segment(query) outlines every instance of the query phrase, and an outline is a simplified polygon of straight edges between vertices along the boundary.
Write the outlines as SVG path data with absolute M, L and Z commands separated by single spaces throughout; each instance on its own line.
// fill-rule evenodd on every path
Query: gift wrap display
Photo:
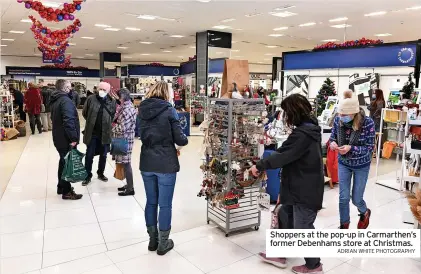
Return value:
M 204 160 L 201 167 L 204 177 L 198 196 L 207 199 L 207 222 L 211 221 L 218 225 L 227 234 L 239 230 L 253 227 L 257 230 L 260 225 L 260 210 L 268 210 L 268 201 L 265 188 L 266 174 L 262 173 L 258 178 L 253 177 L 250 170 L 253 164 L 261 158 L 264 150 L 263 144 L 264 134 L 264 122 L 267 114 L 263 99 L 219 99 L 209 98 L 206 119 L 201 127 L 204 132 Z

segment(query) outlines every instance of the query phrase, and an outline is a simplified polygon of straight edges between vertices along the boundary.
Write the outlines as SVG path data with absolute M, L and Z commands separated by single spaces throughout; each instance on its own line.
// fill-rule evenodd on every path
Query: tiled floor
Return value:
M 205 201 L 196 197 L 201 177 L 199 152 L 202 139 L 198 137 L 191 137 L 189 146 L 183 149 L 180 157 L 182 169 L 178 176 L 173 208 L 173 238 L 175 242 L 175 249 L 163 257 L 147 251 L 147 236 L 143 215 L 145 196 L 138 168 L 139 140 L 135 144 L 133 161 L 136 196 L 123 198 L 116 195 L 116 188 L 122 184 L 113 178 L 113 161 L 109 160 L 106 171 L 110 181 L 106 183 L 94 179 L 89 188 L 75 184 L 76 191 L 85 195 L 81 201 L 63 201 L 55 194 L 58 156 L 51 141 L 51 133 L 29 137 L 27 144 L 8 142 L 0 143 L 0 155 L 21 154 L 16 165 L 10 164 L 6 167 L 1 160 L 1 177 L 9 183 L 0 202 L 0 274 L 28 274 L 125 274 L 186 273 L 193 274 L 208 273 L 217 274 L 240 273 L 291 273 L 289 269 L 281 270 L 260 262 L 255 254 L 265 249 L 265 229 L 269 227 L 269 214 L 263 212 L 261 230 L 230 235 L 227 239 L 222 232 L 211 225 L 206 225 L 206 208 Z M 323 258 L 325 272 L 331 274 L 372 274 L 421 273 L 421 260 L 407 259 L 353 259 L 347 260 Z M 374 184 L 372 178 L 367 188 L 366 199 L 373 212 L 371 228 L 407 228 L 412 227 L 402 223 L 402 212 L 406 205 L 405 199 L 397 192 Z M 338 189 L 327 189 L 324 200 L 325 208 L 320 211 L 316 223 L 317 228 L 335 228 L 338 224 Z M 395 166 L 390 162 L 382 164 L 382 170 L 389 172 Z M 352 207 L 353 225 L 356 226 L 357 212 Z M 291 264 L 303 263 L 303 259 L 292 259 Z M 79 150 L 84 151 L 85 147 L 81 145 Z

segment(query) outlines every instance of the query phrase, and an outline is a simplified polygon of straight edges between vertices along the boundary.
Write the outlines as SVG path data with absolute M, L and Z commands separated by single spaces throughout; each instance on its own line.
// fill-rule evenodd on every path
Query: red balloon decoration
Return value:
M 154 62 L 152 63 L 146 64 L 146 66 L 163 67 L 164 65 L 164 64 L 156 62 Z
M 347 41 L 343 43 L 338 43 L 330 42 L 320 45 L 316 46 L 313 50 L 318 51 L 316 50 L 336 49 L 350 48 L 361 47 L 372 45 L 374 45 L 383 44 L 383 40 L 377 40 L 367 39 L 363 37 L 362 39 L 356 40 Z
M 76 10 L 81 10 L 81 5 L 84 0 L 73 0 L 72 3 L 64 3 L 63 8 L 59 9 L 54 9 L 51 7 L 47 7 L 43 5 L 40 1 L 29 0 L 23 1 L 21 0 L 17 0 L 18 3 L 25 3 L 25 8 L 30 9 L 37 11 L 41 18 L 45 19 L 50 22 L 53 21 L 57 22 L 65 20 L 69 20 L 73 21 L 75 18 L 73 14 Z

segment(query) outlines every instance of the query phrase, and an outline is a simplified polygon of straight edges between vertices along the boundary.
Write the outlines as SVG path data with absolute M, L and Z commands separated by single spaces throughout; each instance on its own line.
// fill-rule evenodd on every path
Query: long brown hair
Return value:
M 307 98 L 300 94 L 292 94 L 284 99 L 281 104 L 281 107 L 283 111 L 283 117 L 285 122 L 289 127 L 298 126 L 302 124 L 311 120 L 312 107 Z
M 375 94 L 376 98 L 373 103 L 384 102 L 385 102 L 383 91 L 380 89 L 375 89 Z
M 151 87 L 149 91 L 146 93 L 145 98 L 150 98 L 155 97 L 160 98 L 166 101 L 169 101 L 170 97 L 169 93 L 168 84 L 164 81 L 159 81 Z

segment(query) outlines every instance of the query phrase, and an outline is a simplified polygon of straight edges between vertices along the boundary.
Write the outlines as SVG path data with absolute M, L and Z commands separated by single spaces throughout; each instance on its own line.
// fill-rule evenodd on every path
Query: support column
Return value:
M 196 33 L 196 66 L 195 70 L 196 76 L 196 92 L 199 93 L 201 84 L 202 85 L 204 85 L 206 92 L 206 96 L 207 94 L 208 71 L 208 35 L 207 31 L 203 32 L 200 32 Z

